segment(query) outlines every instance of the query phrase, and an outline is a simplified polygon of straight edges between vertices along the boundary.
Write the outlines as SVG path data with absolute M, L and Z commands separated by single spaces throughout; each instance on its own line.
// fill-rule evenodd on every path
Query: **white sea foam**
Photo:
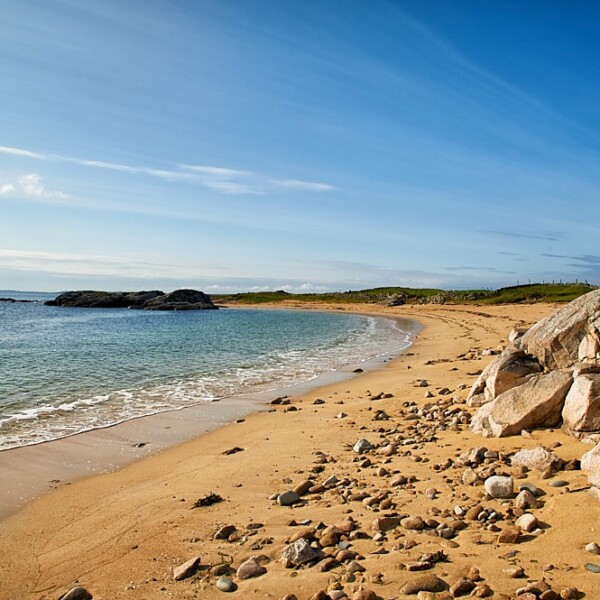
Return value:
M 146 366 L 144 371 L 130 356 L 124 356 L 121 363 L 105 364 L 101 361 L 84 365 L 65 363 L 63 377 L 72 384 L 65 398 L 57 391 L 53 395 L 39 393 L 44 385 L 38 382 L 31 382 L 31 399 L 2 404 L 0 399 L 0 449 L 33 444 L 115 424 L 129 419 L 208 402 L 250 392 L 262 392 L 313 380 L 321 374 L 378 357 L 394 355 L 409 345 L 410 335 L 401 330 L 395 320 L 354 316 L 353 328 L 339 328 L 332 336 L 313 337 L 312 342 L 293 339 L 285 341 L 284 347 L 272 349 L 267 340 L 261 350 L 253 354 L 246 348 L 246 357 L 240 362 L 235 350 L 196 372 L 192 369 L 178 377 L 157 375 Z M 91 390 L 96 379 L 101 386 L 117 370 L 129 378 L 135 378 L 137 369 L 143 372 L 146 382 L 90 395 L 72 388 L 78 380 L 78 368 L 86 368 Z M 183 328 L 170 341 L 165 355 L 172 363 L 174 370 L 189 357 L 186 344 L 194 344 L 198 341 Z M 76 328 L 86 327 L 92 322 L 97 325 L 98 319 L 76 316 Z M 151 339 L 154 331 L 145 329 L 139 334 Z M 89 368 L 97 369 L 97 379 L 90 376 Z M 63 313 L 59 321 L 69 321 L 68 313 Z M 107 340 L 118 347 L 121 338 Z M 92 338 L 89 348 L 94 349 L 96 340 Z M 302 331 L 301 323 L 294 323 L 298 331 Z M 183 345 L 180 337 L 190 337 Z M 72 330 L 75 321 L 66 324 Z M 103 343 L 105 338 L 99 337 L 97 344 Z M 244 325 L 252 323 L 250 315 Z M 161 323 L 177 322 L 161 319 Z M 75 351 L 73 361 L 79 356 Z M 200 352 L 198 360 L 204 358 Z

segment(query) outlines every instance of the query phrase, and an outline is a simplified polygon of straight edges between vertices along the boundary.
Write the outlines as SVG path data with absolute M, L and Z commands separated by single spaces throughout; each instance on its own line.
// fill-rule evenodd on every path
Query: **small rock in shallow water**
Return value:
M 216 581 L 216 586 L 220 591 L 227 592 L 232 592 L 238 589 L 236 585 L 230 577 L 221 577 Z

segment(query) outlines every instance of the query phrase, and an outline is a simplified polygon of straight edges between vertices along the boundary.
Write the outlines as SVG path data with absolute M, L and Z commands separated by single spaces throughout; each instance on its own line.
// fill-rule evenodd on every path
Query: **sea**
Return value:
M 330 311 L 226 308 L 218 310 L 181 312 L 156 312 L 122 309 L 69 308 L 45 306 L 43 301 L 54 298 L 56 294 L 0 290 L 0 297 L 32 302 L 0 302 L 0 450 L 35 444 L 109 426 L 135 418 L 250 394 L 277 391 L 284 395 L 291 386 L 316 380 L 324 374 L 394 356 L 411 344 L 411 328 L 393 319 Z

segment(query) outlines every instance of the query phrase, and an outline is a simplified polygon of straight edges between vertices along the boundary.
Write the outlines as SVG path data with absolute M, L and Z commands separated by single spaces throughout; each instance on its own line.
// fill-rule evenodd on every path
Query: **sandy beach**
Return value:
M 309 600 L 320 591 L 343 590 L 349 598 L 403 598 L 402 585 L 424 575 L 436 575 L 450 585 L 480 570 L 479 590 L 488 584 L 497 599 L 514 597 L 514 591 L 542 578 L 556 591 L 575 586 L 589 598 L 600 597 L 600 575 L 586 570 L 585 565 L 597 558 L 584 550 L 586 544 L 600 541 L 600 504 L 587 495 L 587 477 L 579 470 L 560 472 L 556 477 L 567 484 L 556 488 L 533 470 L 524 478 L 546 492 L 534 512 L 541 524 L 542 534 L 521 536 L 516 543 L 498 543 L 498 532 L 510 522 L 512 502 L 486 498 L 482 486 L 462 483 L 465 468 L 455 462 L 463 451 L 482 446 L 499 453 L 500 460 L 488 459 L 498 473 L 518 473 L 501 461 L 503 454 L 524 448 L 551 447 L 564 461 L 581 457 L 590 447 L 556 430 L 502 439 L 483 439 L 471 433 L 466 423 L 451 420 L 463 409 L 469 387 L 491 358 L 488 350 L 501 348 L 513 326 L 528 326 L 557 308 L 550 304 L 528 305 L 476 306 L 428 305 L 387 308 L 370 305 L 313 306 L 317 309 L 354 311 L 415 319 L 424 326 L 408 351 L 379 369 L 290 398 L 291 404 L 276 405 L 110 473 L 96 474 L 56 488 L 3 520 L 0 525 L 0 599 L 56 599 L 73 586 L 83 586 L 97 599 L 216 598 L 224 595 L 214 584 L 229 562 L 234 569 L 253 556 L 267 572 L 242 581 L 233 575 L 237 588 L 232 597 L 280 599 L 293 592 L 300 600 Z M 325 547 L 331 569 L 322 571 L 324 560 L 312 567 L 288 568 L 278 559 L 289 542 L 304 536 L 310 539 L 332 525 L 341 527 L 335 534 L 343 546 Z M 314 488 L 293 506 L 280 506 L 271 498 L 312 478 Z M 414 529 L 398 525 L 384 532 L 374 521 L 382 517 L 421 517 L 428 526 Z M 478 504 L 503 516 L 494 523 L 468 519 L 468 510 Z M 189 578 L 174 581 L 173 568 L 197 556 L 201 566 Z M 332 559 L 340 549 L 347 549 L 360 568 L 352 573 L 347 561 Z M 361 456 L 351 449 L 360 438 L 367 439 L 376 449 Z M 425 554 L 441 553 L 423 573 L 413 570 Z M 195 502 L 214 492 L 224 499 L 210 506 L 194 508 Z M 449 539 L 433 534 L 430 518 L 452 530 Z M 217 531 L 229 525 L 236 529 L 228 539 L 214 539 Z M 145 428 L 143 442 L 153 442 L 161 436 Z M 340 532 L 351 516 L 353 531 Z

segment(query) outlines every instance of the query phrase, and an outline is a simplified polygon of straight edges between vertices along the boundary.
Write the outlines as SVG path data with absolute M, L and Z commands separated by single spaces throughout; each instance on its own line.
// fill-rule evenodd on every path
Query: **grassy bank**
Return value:
M 337 292 L 314 294 L 293 294 L 283 291 L 250 292 L 225 295 L 213 295 L 214 302 L 254 304 L 273 303 L 287 301 L 345 303 L 421 304 L 426 303 L 491 304 L 500 304 L 530 302 L 568 302 L 598 287 L 583 283 L 552 284 L 533 284 L 507 287 L 496 290 L 469 290 L 453 291 L 423 288 L 386 287 L 355 291 Z

